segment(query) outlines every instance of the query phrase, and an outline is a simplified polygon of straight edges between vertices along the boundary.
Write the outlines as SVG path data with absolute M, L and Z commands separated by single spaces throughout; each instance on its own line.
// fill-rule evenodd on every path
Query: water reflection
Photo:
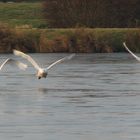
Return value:
M 38 91 L 45 94 L 49 91 L 48 90 L 47 88 L 40 88 L 42 87 L 38 88 Z

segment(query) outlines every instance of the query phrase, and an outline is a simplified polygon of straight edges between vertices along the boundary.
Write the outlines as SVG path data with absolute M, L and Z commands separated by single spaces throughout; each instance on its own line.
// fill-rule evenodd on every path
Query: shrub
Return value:
M 44 11 L 49 27 L 63 28 L 80 26 L 83 27 L 108 27 L 106 28 L 113 27 L 134 27 L 139 26 L 140 12 L 139 14 L 140 5 L 140 1 L 138 0 L 87 0 L 46 0 L 44 3 Z
M 38 50 L 37 44 L 38 46 L 37 37 L 38 39 L 37 34 L 38 36 L 37 32 L 35 35 L 32 31 L 28 32 L 30 31 L 26 32 L 23 29 L 22 31 L 17 29 L 12 29 L 7 26 L 3 25 L 0 25 L 0 52 L 3 52 L 8 53 L 12 51 L 14 49 L 19 49 L 26 52 L 37 52 Z
M 122 44 L 125 41 L 129 46 L 132 51 L 136 52 L 140 52 L 140 29 L 102 29 L 79 28 L 73 29 L 32 29 L 34 28 L 22 29 L 15 28 L 11 29 L 6 25 L 0 25 L 0 52 L 3 53 L 7 53 L 12 52 L 13 49 L 17 49 L 26 52 L 67 52 L 88 53 L 98 53 L 103 52 L 101 53 L 116 52 L 121 52 L 125 51 L 125 50 Z

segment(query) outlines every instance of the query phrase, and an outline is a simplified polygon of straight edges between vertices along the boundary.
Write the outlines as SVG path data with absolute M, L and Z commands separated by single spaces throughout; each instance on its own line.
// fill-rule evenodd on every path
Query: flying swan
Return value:
M 56 61 L 50 65 L 46 68 L 41 68 L 35 61 L 32 57 L 22 52 L 17 50 L 13 50 L 13 52 L 16 56 L 20 56 L 28 60 L 34 67 L 37 71 L 36 77 L 37 75 L 38 79 L 45 78 L 46 78 L 48 74 L 48 70 L 54 66 L 55 65 L 64 61 L 65 60 L 69 60 L 76 54 L 72 54 L 68 56 L 67 56 Z
M 125 42 L 123 42 L 123 44 L 126 49 L 136 60 L 140 61 L 140 57 L 136 56 L 133 52 L 130 51 L 128 47 L 127 47 Z
M 23 63 L 13 59 L 9 58 L 5 60 L 0 66 L 0 71 L 4 66 L 6 64 L 13 64 L 17 65 L 20 69 L 25 70 L 27 67 L 27 65 Z

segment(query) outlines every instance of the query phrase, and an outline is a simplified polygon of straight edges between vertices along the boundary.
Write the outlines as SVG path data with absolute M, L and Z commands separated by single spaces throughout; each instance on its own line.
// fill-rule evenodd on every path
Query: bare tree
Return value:
M 134 27 L 135 23 L 139 21 L 140 19 L 139 13 L 140 9 L 140 4 L 139 0 L 88 0 L 46 0 L 44 6 L 44 11 L 47 21 L 48 22 L 50 27 L 58 27 L 56 28 L 67 27 L 83 26 L 87 27 Z

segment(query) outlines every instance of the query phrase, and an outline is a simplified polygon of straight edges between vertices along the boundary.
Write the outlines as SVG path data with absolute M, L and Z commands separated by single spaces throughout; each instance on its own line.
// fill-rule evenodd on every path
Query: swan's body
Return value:
M 46 78 L 48 74 L 48 73 L 46 69 L 41 68 L 41 69 L 38 70 L 36 76 L 39 78 L 37 79 Z
M 0 71 L 4 66 L 4 65 L 8 63 L 9 64 L 13 64 L 17 65 L 20 69 L 25 70 L 27 67 L 27 65 L 23 63 L 13 59 L 9 58 L 5 60 L 0 66 Z
M 125 42 L 123 42 L 123 44 L 126 49 L 136 60 L 140 61 L 140 57 L 136 56 L 132 51 L 130 51 L 128 47 L 127 47 Z
M 13 50 L 13 53 L 18 56 L 20 56 L 28 60 L 34 67 L 37 71 L 36 77 L 37 75 L 38 79 L 45 78 L 46 78 L 48 74 L 48 70 L 54 66 L 55 65 L 62 62 L 67 59 L 68 60 L 72 58 L 75 54 L 73 54 L 58 60 L 50 65 L 46 68 L 41 68 L 35 61 L 32 57 L 22 52 L 17 50 Z

